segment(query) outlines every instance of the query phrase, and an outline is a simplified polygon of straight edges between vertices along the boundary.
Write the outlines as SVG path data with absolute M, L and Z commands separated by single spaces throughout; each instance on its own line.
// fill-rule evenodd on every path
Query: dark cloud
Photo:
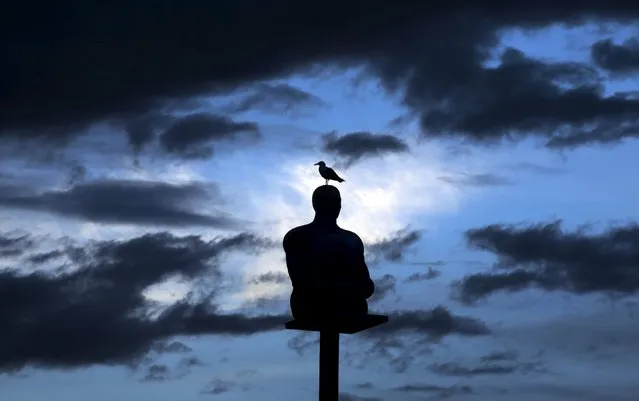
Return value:
M 373 257 L 375 259 L 383 259 L 390 262 L 398 262 L 403 260 L 405 254 L 421 239 L 422 233 L 418 230 L 411 230 L 407 227 L 394 233 L 388 237 L 377 242 L 368 245 L 367 250 Z
M 22 273 L 12 270 L 0 271 L 0 325 L 3 329 L 0 335 L 0 371 L 18 370 L 27 365 L 68 368 L 99 364 L 136 364 L 150 351 L 157 351 L 158 343 L 179 335 L 224 334 L 240 335 L 280 329 L 287 319 L 285 315 L 257 316 L 251 317 L 239 314 L 221 315 L 217 313 L 214 300 L 221 287 L 220 258 L 231 252 L 258 252 L 271 247 L 271 242 L 247 233 L 205 241 L 197 236 L 177 237 L 167 233 L 157 233 L 120 241 L 93 242 L 82 246 L 66 246 L 64 268 L 32 273 Z M 195 291 L 182 301 L 166 307 L 153 303 L 143 296 L 145 289 L 171 278 L 194 279 L 203 276 L 207 278 L 206 287 L 200 295 Z
M 230 391 L 237 387 L 237 383 L 229 380 L 218 379 L 214 379 L 200 392 L 203 394 L 219 395 Z
M 535 273 L 522 270 L 515 270 L 517 271 L 500 273 L 478 273 L 466 276 L 454 285 L 459 292 L 454 294 L 454 298 L 457 298 L 465 303 L 472 303 L 496 292 L 505 291 L 514 292 L 521 291 L 530 287 L 535 283 L 537 275 Z
M 433 260 L 435 261 L 416 262 L 412 262 L 409 264 L 415 265 L 426 266 L 430 267 L 435 266 L 443 266 L 451 262 L 449 262 L 441 260 Z
M 36 192 L 28 188 L 18 187 L 0 192 L 0 206 L 10 208 L 52 213 L 62 216 L 103 223 L 135 224 L 169 226 L 191 226 L 196 225 L 220 228 L 238 228 L 242 223 L 231 216 L 219 212 L 215 214 L 203 214 L 194 212 L 193 208 L 206 202 L 221 203 L 221 196 L 217 187 L 212 184 L 193 183 L 185 184 L 172 184 L 161 182 L 134 180 L 102 180 L 78 184 L 67 190 Z
M 34 247 L 35 243 L 33 238 L 29 234 L 13 232 L 8 232 L 4 233 L 0 232 L 0 257 L 17 257 L 22 255 Z
M 341 401 L 382 401 L 382 399 L 378 397 L 376 397 L 362 396 L 350 393 L 344 393 L 344 392 L 339 394 L 338 400 Z
M 436 393 L 441 398 L 449 398 L 454 395 L 461 394 L 472 394 L 473 392 L 472 387 L 465 385 L 459 385 L 447 386 L 424 384 L 409 384 L 396 387 L 392 390 L 399 392 L 412 393 Z
M 201 366 L 205 364 L 198 358 L 194 356 L 190 356 L 188 357 L 182 358 L 178 363 L 179 367 L 192 368 L 190 367 Z
M 289 283 L 290 281 L 288 274 L 281 272 L 274 272 L 272 271 L 256 276 L 249 281 L 253 284 L 270 283 L 282 284 Z
M 388 134 L 375 134 L 368 132 L 354 132 L 339 136 L 334 133 L 328 134 L 323 136 L 323 150 L 336 156 L 339 158 L 339 163 L 345 167 L 349 167 L 360 160 L 367 158 L 378 157 L 386 154 L 397 153 L 404 153 L 409 151 L 409 147 L 404 140 Z
M 50 251 L 37 253 L 29 256 L 27 260 L 33 264 L 39 265 L 47 263 L 64 256 L 64 251 L 58 250 L 52 250 Z
M 159 137 L 161 149 L 170 154 L 174 154 L 187 159 L 207 158 L 212 156 L 215 151 L 211 142 L 218 142 L 224 140 L 236 140 L 239 134 L 248 133 L 255 138 L 259 138 L 260 132 L 255 122 L 236 122 L 228 117 L 203 113 L 197 113 L 178 119 L 165 131 Z
M 392 336 L 381 336 L 373 339 L 373 344 L 367 353 L 369 358 L 374 356 L 377 361 L 381 360 L 385 360 L 391 370 L 396 373 L 403 373 L 418 360 L 420 356 L 425 354 L 422 347 L 414 346 L 403 338 L 399 338 Z M 370 365 L 365 362 L 359 366 L 361 368 L 367 365 Z M 417 341 L 423 341 L 421 339 Z
M 169 123 L 169 118 L 164 115 L 156 113 L 149 113 L 131 118 L 122 122 L 123 127 L 121 127 L 126 133 L 132 150 L 135 156 L 139 155 L 143 147 L 154 140 L 159 130 L 163 128 L 166 129 Z
M 458 285 L 463 300 L 470 302 L 499 291 L 517 291 L 534 286 L 546 290 L 558 290 L 580 294 L 597 292 L 625 294 L 635 293 L 639 288 L 639 226 L 633 224 L 611 228 L 596 234 L 584 227 L 570 231 L 562 229 L 562 221 L 520 227 L 509 225 L 492 225 L 467 231 L 466 236 L 470 246 L 493 253 L 498 257 L 499 263 L 494 271 L 474 274 L 464 278 Z
M 388 296 L 392 294 L 396 294 L 396 286 L 397 280 L 394 276 L 389 274 L 386 274 L 380 278 L 374 279 L 375 289 L 374 293 L 369 299 L 369 303 L 375 303 L 380 301 Z
M 487 335 L 491 332 L 487 325 L 481 320 L 465 316 L 454 315 L 445 307 L 439 306 L 430 310 L 399 310 L 384 314 L 389 315 L 389 322 L 361 333 L 362 338 L 372 341 L 371 352 L 379 356 L 390 358 L 393 366 L 398 372 L 404 371 L 417 356 L 414 349 L 408 349 L 409 353 L 396 358 L 387 350 L 407 348 L 398 336 L 405 334 L 411 334 L 420 336 L 428 342 L 436 342 L 448 335 L 477 336 Z M 306 350 L 319 344 L 319 337 L 309 333 L 302 333 L 291 338 L 288 343 L 288 347 L 294 350 L 300 355 Z M 371 313 L 381 313 L 372 310 Z
M 584 64 L 543 62 L 527 59 L 513 50 L 507 51 L 497 68 L 486 64 L 503 30 L 513 27 L 532 29 L 560 23 L 578 24 L 596 18 L 625 22 L 637 18 L 639 5 L 628 0 L 611 5 L 591 0 L 560 8 L 545 1 L 500 5 L 499 13 L 487 13 L 473 1 L 462 1 L 448 7 L 421 2 L 404 2 L 363 9 L 358 1 L 326 1 L 309 14 L 306 5 L 289 0 L 274 0 L 258 3 L 242 0 L 230 4 L 214 3 L 194 8 L 174 1 L 153 8 L 139 0 L 124 4 L 63 6 L 39 2 L 36 19 L 32 7 L 13 2 L 10 16 L 2 25 L 0 44 L 8 57 L 0 72 L 0 123 L 6 132 L 63 138 L 82 129 L 89 122 L 113 118 L 133 117 L 169 106 L 173 101 L 212 92 L 238 88 L 257 81 L 299 73 L 316 75 L 320 64 L 326 69 L 363 66 L 366 72 L 380 79 L 381 85 L 390 94 L 397 95 L 419 120 L 428 136 L 447 136 L 452 133 L 479 140 L 491 140 L 528 135 L 542 136 L 550 146 L 572 146 L 586 142 L 606 142 L 630 135 L 637 116 L 637 101 L 621 96 L 611 97 L 598 90 L 601 79 Z M 65 19 L 64 28 L 50 22 Z
M 170 379 L 171 374 L 170 369 L 167 365 L 161 364 L 153 364 L 147 368 L 147 371 L 145 375 L 141 380 L 147 382 L 152 382 L 165 381 Z
M 428 135 L 433 137 L 454 136 L 485 142 L 495 142 L 506 138 L 513 139 L 535 136 L 542 138 L 548 147 L 571 147 L 594 142 L 604 143 L 618 141 L 625 137 L 634 136 L 636 131 L 636 114 L 639 109 L 639 102 L 629 94 L 604 95 L 604 78 L 591 66 L 573 62 L 548 63 L 530 58 L 518 50 L 510 48 L 502 54 L 500 64 L 496 67 L 477 69 L 469 78 L 468 87 L 446 96 L 448 104 L 421 114 L 421 122 Z
M 488 335 L 490 331 L 484 323 L 477 319 L 454 315 L 444 307 L 439 306 L 431 310 L 409 311 L 396 311 L 389 314 L 389 322 L 385 324 L 361 333 L 361 338 L 368 340 L 366 353 L 359 351 L 346 355 L 345 360 L 356 367 L 363 368 L 373 363 L 377 364 L 382 359 L 396 373 L 403 373 L 412 366 L 423 361 L 433 353 L 433 345 L 438 343 L 441 339 L 449 335 L 476 336 Z M 301 348 L 300 352 L 314 344 L 309 341 L 300 341 Z M 362 344 L 361 339 L 357 339 L 357 344 Z
M 290 306 L 289 299 L 289 294 L 284 294 L 276 296 L 262 296 L 252 299 L 246 301 L 242 303 L 242 308 L 253 310 L 284 311 L 288 310 Z
M 454 376 L 467 377 L 489 375 L 500 375 L 511 374 L 516 372 L 527 373 L 539 373 L 544 371 L 540 362 L 520 363 L 516 361 L 511 361 L 507 363 L 499 363 L 492 361 L 481 361 L 477 366 L 467 366 L 454 362 L 436 363 L 430 366 L 430 370 L 437 374 L 445 376 Z
M 157 343 L 152 346 L 152 350 L 161 353 L 186 353 L 192 351 L 192 349 L 186 345 L 181 342 L 177 341 L 171 341 L 169 342 Z
M 87 168 L 80 164 L 75 164 L 70 167 L 69 175 L 67 183 L 70 186 L 76 185 L 81 183 L 86 180 L 87 174 Z
M 308 332 L 304 332 L 291 337 L 287 343 L 288 348 L 295 351 L 298 355 L 302 356 L 305 351 L 311 348 L 319 346 L 319 336 L 315 335 L 315 333 Z
M 482 173 L 478 174 L 459 174 L 455 176 L 446 176 L 438 177 L 439 180 L 455 185 L 462 186 L 484 187 L 493 186 L 498 186 L 513 185 L 514 181 L 510 180 L 509 178 L 490 173 Z
M 238 390 L 245 391 L 249 390 L 255 386 L 246 382 L 215 378 L 209 382 L 205 388 L 201 392 L 202 394 L 219 395 L 234 390 Z M 247 376 L 241 374 L 238 376 Z
M 424 273 L 417 272 L 412 274 L 404 280 L 406 281 L 404 282 L 416 282 L 428 280 L 432 280 L 440 276 L 441 275 L 441 271 L 433 268 L 432 266 L 428 266 L 428 271 Z
M 434 339 L 453 334 L 473 336 L 490 334 L 490 329 L 481 321 L 477 319 L 463 316 L 454 315 L 446 308 L 439 306 L 431 310 L 411 311 L 396 311 L 389 314 L 389 322 L 367 331 L 363 334 L 369 336 L 376 336 L 385 334 L 407 332 L 412 332 L 425 334 Z
M 225 107 L 225 109 L 231 112 L 243 112 L 255 110 L 276 113 L 289 112 L 301 108 L 306 108 L 321 107 L 326 105 L 322 99 L 310 93 L 286 83 L 272 84 L 260 83 L 251 86 L 247 95 L 237 102 Z
M 616 44 L 611 38 L 598 41 L 591 46 L 591 56 L 594 62 L 600 67 L 616 75 L 626 75 L 635 73 L 639 71 L 639 42 L 636 38 L 629 39 L 622 43 Z
M 508 374 L 512 373 L 516 370 L 516 366 L 509 365 L 505 366 L 494 364 L 485 364 L 478 366 L 468 367 L 452 362 L 435 364 L 431 367 L 431 371 L 438 374 L 448 376 L 468 376 L 489 375 Z
M 506 351 L 500 351 L 492 352 L 481 357 L 479 361 L 483 362 L 510 361 L 517 360 L 518 356 L 517 352 L 510 350 Z
M 247 379 L 254 378 L 259 375 L 259 371 L 256 369 L 247 369 L 236 372 L 235 375 L 238 378 L 242 378 Z
M 167 371 L 165 376 L 163 380 L 177 380 L 187 376 L 191 373 L 194 368 L 205 365 L 200 359 L 195 356 L 187 356 L 178 360 L 177 364 L 172 368 L 167 367 Z

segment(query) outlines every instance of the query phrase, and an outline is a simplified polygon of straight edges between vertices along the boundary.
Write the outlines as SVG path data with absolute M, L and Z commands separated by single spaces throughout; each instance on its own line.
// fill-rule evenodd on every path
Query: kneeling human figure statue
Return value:
M 328 185 L 322 185 L 315 190 L 312 197 L 312 202 L 316 217 L 311 223 L 294 228 L 285 235 L 283 242 L 288 272 L 293 286 L 290 302 L 292 314 L 296 320 L 318 320 L 362 316 L 368 313 L 367 299 L 374 293 L 374 285 L 365 262 L 363 242 L 356 233 L 340 228 L 337 224 L 337 219 L 341 210 L 341 198 L 338 188 Z

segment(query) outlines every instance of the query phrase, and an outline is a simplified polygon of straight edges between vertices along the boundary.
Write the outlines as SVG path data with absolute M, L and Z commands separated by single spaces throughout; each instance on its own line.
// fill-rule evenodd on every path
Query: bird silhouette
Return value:
M 329 180 L 333 180 L 341 183 L 345 181 L 340 177 L 337 174 L 332 168 L 326 166 L 326 163 L 323 161 L 319 161 L 319 162 L 314 164 L 319 166 L 319 172 L 322 177 L 326 180 L 326 185 L 328 185 Z

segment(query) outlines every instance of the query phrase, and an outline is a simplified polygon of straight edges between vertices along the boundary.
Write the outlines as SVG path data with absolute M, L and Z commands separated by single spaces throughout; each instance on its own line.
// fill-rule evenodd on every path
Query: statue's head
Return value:
M 323 218 L 337 219 L 341 210 L 341 196 L 339 191 L 335 186 L 329 185 L 321 185 L 313 192 L 312 199 L 312 204 L 317 216 Z

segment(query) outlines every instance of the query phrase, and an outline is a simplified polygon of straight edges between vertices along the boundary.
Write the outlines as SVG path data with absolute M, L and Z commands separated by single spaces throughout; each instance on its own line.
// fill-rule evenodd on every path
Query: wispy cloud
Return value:
M 339 136 L 335 133 L 327 134 L 323 136 L 323 151 L 338 157 L 338 164 L 335 166 L 347 168 L 361 160 L 365 159 L 378 158 L 387 154 L 395 154 L 409 152 L 409 145 L 401 138 L 388 134 L 376 134 L 368 132 L 353 132 Z
M 30 188 L 5 188 L 0 195 L 0 205 L 10 208 L 52 213 L 65 217 L 77 218 L 88 221 L 103 223 L 135 224 L 169 226 L 182 226 L 197 225 L 228 229 L 241 227 L 240 221 L 227 213 L 217 212 L 206 214 L 195 212 L 193 208 L 206 202 L 220 203 L 219 191 L 214 183 L 194 183 L 175 185 L 163 182 L 153 182 L 138 180 L 101 180 L 78 184 L 66 190 L 54 190 L 38 192 Z

